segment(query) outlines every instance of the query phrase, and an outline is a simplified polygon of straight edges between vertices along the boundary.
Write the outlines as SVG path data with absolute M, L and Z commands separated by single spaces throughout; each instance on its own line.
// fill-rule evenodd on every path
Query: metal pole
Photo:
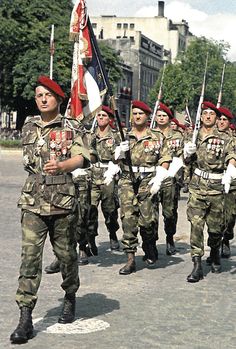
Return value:
M 54 48 L 54 24 L 52 24 L 51 29 L 50 45 L 50 79 L 54 78 L 53 77 L 53 64 Z

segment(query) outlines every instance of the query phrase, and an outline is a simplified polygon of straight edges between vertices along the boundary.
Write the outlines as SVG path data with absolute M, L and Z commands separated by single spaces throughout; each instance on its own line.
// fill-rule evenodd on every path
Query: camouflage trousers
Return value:
M 77 229 L 76 233 L 77 241 L 81 247 L 85 247 L 89 239 L 88 223 L 90 206 L 91 206 L 91 181 L 89 176 L 81 176 L 76 182 L 75 184 L 78 201 L 78 212 Z
M 224 238 L 228 240 L 232 240 L 234 237 L 234 229 L 236 217 L 236 190 L 232 191 L 231 190 L 227 196 L 226 207 L 226 211 L 228 214 L 228 220 L 227 227 L 224 233 Z
M 151 198 L 150 189 L 148 183 L 152 177 L 149 176 L 138 181 L 138 193 L 136 196 L 129 178 L 121 178 L 119 185 L 120 190 L 121 214 L 123 233 L 122 243 L 123 249 L 126 253 L 131 252 L 136 252 L 138 244 L 138 232 L 140 231 L 143 242 L 150 241 L 155 241 L 159 238 L 157 234 L 158 228 L 158 201 L 156 195 Z
M 164 218 L 164 229 L 167 236 L 173 236 L 176 232 L 176 228 L 178 217 L 178 201 L 179 187 L 175 179 L 173 179 L 171 185 L 165 185 L 165 183 L 163 183 L 159 192 L 159 202 L 161 203 L 162 207 L 162 214 Z
M 105 224 L 109 233 L 115 233 L 119 229 L 118 218 L 118 209 L 119 205 L 118 201 L 116 185 L 117 185 L 114 179 L 109 185 L 92 183 L 91 198 L 91 204 L 89 217 L 88 228 L 90 236 L 98 236 L 98 207 L 101 202 L 101 209 L 105 220 Z
M 191 192 L 189 198 L 187 206 L 187 217 L 191 224 L 191 234 L 190 238 L 191 250 L 191 256 L 204 256 L 204 227 L 206 223 L 208 230 L 208 239 L 207 243 L 209 247 L 214 248 L 219 248 L 221 243 L 222 236 L 226 226 L 227 219 L 225 207 L 225 195 L 221 194 L 217 195 L 201 195 L 195 192 Z
M 76 292 L 79 287 L 79 282 L 75 234 L 76 218 L 75 214 L 62 215 L 42 216 L 35 214 L 36 213 L 22 210 L 22 246 L 21 263 L 19 281 L 19 285 L 16 294 L 16 301 L 20 307 L 25 306 L 29 307 L 33 309 L 37 300 L 37 292 L 41 281 L 42 273 L 42 263 L 43 249 L 48 231 L 49 234 L 54 253 L 61 263 L 61 272 L 63 281 L 61 285 L 62 288 L 65 292 L 72 293 Z

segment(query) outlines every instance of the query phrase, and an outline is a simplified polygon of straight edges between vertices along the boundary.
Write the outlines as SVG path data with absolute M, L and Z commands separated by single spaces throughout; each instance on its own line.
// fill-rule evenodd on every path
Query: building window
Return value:
M 117 23 L 117 29 L 121 29 L 122 25 L 121 23 Z
M 130 36 L 130 40 L 132 44 L 133 43 L 135 42 L 134 37 L 135 36 Z
M 116 36 L 116 39 L 121 39 L 121 36 Z
M 92 23 L 93 30 L 94 29 L 98 28 L 97 27 L 97 23 Z
M 134 23 L 130 23 L 130 29 L 134 29 L 135 28 L 135 24 Z
M 128 27 L 128 23 L 124 23 L 123 26 L 124 29 L 127 29 Z

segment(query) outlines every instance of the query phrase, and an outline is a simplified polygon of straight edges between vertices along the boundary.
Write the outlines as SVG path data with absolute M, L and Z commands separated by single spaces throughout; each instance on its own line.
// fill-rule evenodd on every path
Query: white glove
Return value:
M 189 157 L 196 152 L 196 144 L 192 143 L 193 142 L 189 142 L 185 144 L 184 147 L 184 158 L 187 159 L 185 158 Z
M 168 174 L 170 177 L 174 177 L 178 171 L 179 171 L 181 167 L 182 168 L 184 164 L 182 158 L 177 157 L 173 157 L 172 162 L 171 162 L 168 170 Z
M 129 150 L 129 142 L 127 139 L 126 141 L 122 141 L 119 146 L 116 147 L 115 152 L 115 160 L 120 159 L 126 158 L 125 157 L 125 152 Z
M 230 185 L 232 181 L 232 180 L 236 178 L 236 168 L 233 164 L 229 163 L 227 167 L 226 171 L 223 176 L 222 179 L 222 184 L 224 185 L 225 193 L 229 193 Z
M 150 191 L 152 195 L 152 196 L 156 194 L 160 189 L 162 183 L 164 179 L 166 179 L 168 176 L 168 170 L 161 166 L 158 166 L 156 170 L 156 175 L 149 181 L 148 185 L 152 185 L 151 189 L 150 187 Z
M 80 177 L 78 176 L 83 175 L 87 174 L 87 173 L 86 169 L 80 168 L 78 168 L 74 170 L 70 173 L 72 173 L 72 177 L 75 178 Z
M 104 175 L 103 175 L 105 179 L 104 182 L 105 185 L 109 185 L 112 181 L 114 177 L 118 172 L 119 174 L 120 168 L 118 164 L 115 164 L 111 161 L 110 160 L 108 164 L 108 168 L 104 173 Z

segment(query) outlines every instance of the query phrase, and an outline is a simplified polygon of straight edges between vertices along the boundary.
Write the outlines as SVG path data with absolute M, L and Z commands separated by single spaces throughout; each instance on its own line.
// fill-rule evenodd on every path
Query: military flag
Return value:
M 88 17 L 87 8 L 85 0 L 77 0 L 74 6 L 71 17 L 70 28 L 70 38 L 74 43 L 74 47 L 72 68 L 71 87 L 70 112 L 71 116 L 81 120 L 85 118 L 91 120 L 98 110 L 100 110 L 102 103 L 101 97 L 106 93 L 107 87 L 100 67 L 100 63 L 94 47 L 91 42 L 91 27 L 88 26 Z

